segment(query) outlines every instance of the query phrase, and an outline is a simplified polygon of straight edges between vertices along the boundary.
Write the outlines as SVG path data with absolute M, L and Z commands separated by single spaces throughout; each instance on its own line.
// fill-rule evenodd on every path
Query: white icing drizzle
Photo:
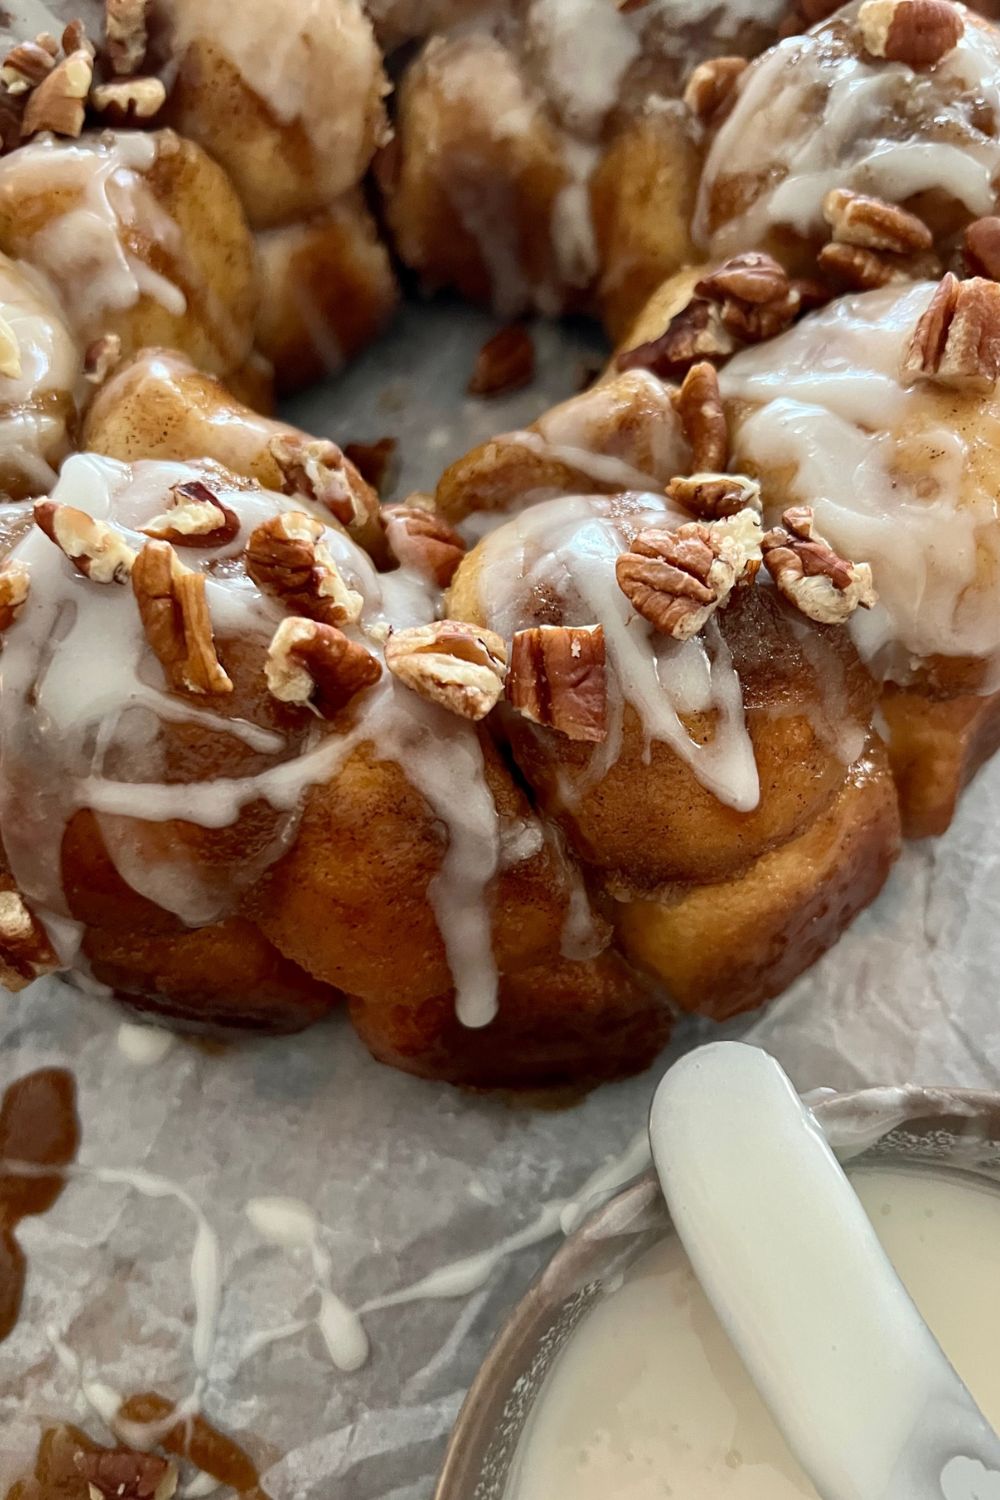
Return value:
M 350 731 L 332 736 L 320 728 L 300 746 L 261 726 L 232 718 L 153 685 L 163 676 L 146 643 L 131 589 L 94 584 L 79 576 L 41 531 L 33 527 L 13 551 L 32 573 L 29 599 L 5 637 L 0 705 L 0 815 L 8 860 L 18 887 L 43 922 L 67 914 L 61 879 L 61 847 L 65 825 L 78 808 L 98 813 L 108 852 L 127 883 L 192 926 L 218 919 L 284 848 L 308 788 L 334 776 L 352 752 L 368 744 L 375 759 L 396 760 L 443 829 L 443 862 L 428 892 L 452 971 L 458 1014 L 466 1025 L 485 1026 L 496 1012 L 497 976 L 492 953 L 490 886 L 500 862 L 500 828 L 475 727 L 424 701 L 387 673 L 365 697 Z M 135 548 L 145 540 L 136 529 L 162 511 L 170 485 L 203 476 L 188 464 L 144 462 L 130 467 L 91 455 L 76 455 L 66 462 L 52 498 L 119 526 Z M 251 528 L 282 509 L 301 509 L 306 502 L 252 490 L 226 491 L 210 473 L 218 494 L 241 518 L 241 530 L 227 548 L 184 550 L 186 566 L 208 568 L 207 595 L 216 635 L 270 638 L 282 612 L 226 561 L 241 553 Z M 346 627 L 371 651 L 389 624 L 400 628 L 434 618 L 431 588 L 405 569 L 380 577 L 369 559 L 343 532 L 327 529 L 324 539 L 346 583 L 365 599 L 360 627 Z M 174 820 L 216 829 L 230 826 L 247 804 L 262 798 L 289 817 L 259 856 L 217 873 L 204 870 L 181 841 L 157 838 L 148 825 Z M 160 722 L 181 720 L 241 741 L 265 761 L 254 773 L 190 783 L 162 780 Z M 116 780 L 108 759 L 126 760 L 134 780 Z
M 940 190 L 963 205 L 973 217 L 995 211 L 995 181 L 1000 170 L 1000 46 L 995 29 L 968 16 L 960 43 L 929 73 L 881 60 L 867 61 L 830 41 L 829 29 L 854 21 L 860 0 L 814 34 L 787 39 L 758 59 L 744 77 L 735 107 L 716 136 L 705 167 L 693 228 L 694 238 L 716 256 L 757 247 L 775 226 L 790 226 L 804 236 L 822 229 L 822 198 L 833 187 L 845 187 L 898 201 L 927 190 Z M 766 184 L 745 210 L 710 232 L 708 214 L 712 190 L 720 180 L 743 176 Z M 984 110 L 993 111 L 994 129 L 987 136 L 976 122 Z
M 0 160 L 0 201 L 15 223 L 22 199 L 39 195 L 40 184 L 65 198 L 67 206 L 32 236 L 26 257 L 49 277 L 61 295 L 67 315 L 78 330 L 90 336 L 102 331 L 101 321 L 107 314 L 132 308 L 146 294 L 178 317 L 186 311 L 184 292 L 126 246 L 124 231 L 136 226 L 144 237 L 164 247 L 172 259 L 184 259 L 180 227 L 161 207 L 143 179 L 157 157 L 157 138 L 148 132 L 105 132 L 70 142 L 43 135 Z
M 603 0 L 532 0 L 525 20 L 542 60 L 546 89 L 569 128 L 590 135 L 597 131 L 618 100 L 624 75 L 641 51 L 641 38 L 627 15 Z
M 953 396 L 925 383 L 905 388 L 900 381 L 901 361 L 916 322 L 931 298 L 933 286 L 921 283 L 842 298 L 806 318 L 779 339 L 736 356 L 721 372 L 723 396 L 739 403 L 732 426 L 733 467 L 792 474 L 771 492 L 765 478 L 764 495 L 774 514 L 789 503 L 813 505 L 818 529 L 842 555 L 871 564 L 880 603 L 871 611 L 857 611 L 850 624 L 858 650 L 876 673 L 904 681 L 915 661 L 935 654 L 995 658 L 1000 654 L 1000 544 L 992 454 L 1000 440 L 1000 415 L 991 396 L 963 395 L 963 420 L 955 422 Z
M 682 643 L 656 639 L 650 625 L 632 610 L 615 577 L 615 560 L 629 545 L 614 517 L 630 505 L 629 522 L 634 532 L 647 525 L 672 524 L 682 519 L 661 495 L 647 494 L 615 500 L 598 496 L 569 496 L 534 505 L 484 540 L 480 573 L 480 595 L 490 626 L 506 636 L 535 622 L 532 612 L 537 597 L 561 600 L 563 624 L 574 625 L 603 624 L 608 662 L 619 692 L 640 717 L 648 743 L 666 743 L 717 798 L 741 811 L 753 810 L 759 799 L 759 779 L 743 712 L 740 685 L 718 627 L 706 629 L 704 643 L 696 639 Z M 713 738 L 701 746 L 691 739 L 678 715 L 696 708 L 715 707 L 718 717 Z M 701 677 L 699 701 L 692 698 L 692 677 Z M 599 766 L 608 764 L 598 749 Z
M 81 357 L 49 289 L 31 268 L 0 255 L 0 310 L 16 341 L 21 373 L 0 375 L 0 465 L 23 476 L 32 493 L 42 493 L 55 481 L 56 469 L 68 447 L 67 423 L 81 382 Z M 61 407 L 51 398 L 63 398 Z
M 145 1024 L 124 1022 L 119 1025 L 117 1033 L 117 1043 L 119 1051 L 129 1062 L 141 1067 L 154 1066 L 163 1060 L 176 1046 L 177 1036 L 166 1028 Z

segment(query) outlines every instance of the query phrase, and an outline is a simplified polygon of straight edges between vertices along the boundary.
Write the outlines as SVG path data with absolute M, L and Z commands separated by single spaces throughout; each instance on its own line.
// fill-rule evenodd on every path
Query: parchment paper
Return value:
M 81 1164 L 157 1173 L 176 1182 L 204 1212 L 222 1247 L 223 1298 L 204 1405 L 208 1416 L 247 1447 L 273 1500 L 428 1500 L 449 1427 L 494 1330 L 554 1246 L 551 1242 L 511 1256 L 481 1292 L 373 1313 L 364 1320 L 373 1345 L 368 1363 L 354 1374 L 338 1373 L 314 1327 L 239 1364 L 247 1337 L 313 1311 L 310 1257 L 266 1245 L 244 1214 L 254 1195 L 294 1196 L 312 1206 L 322 1223 L 333 1288 L 354 1307 L 414 1281 L 443 1262 L 486 1248 L 533 1220 L 541 1201 L 571 1195 L 604 1158 L 620 1152 L 643 1122 L 652 1089 L 671 1055 L 706 1033 L 688 1024 L 652 1072 L 554 1111 L 419 1082 L 374 1065 L 340 1017 L 297 1038 L 236 1043 L 214 1054 L 182 1041 L 156 1064 L 131 1063 L 119 1048 L 116 1007 L 50 980 L 0 1002 L 0 1086 L 41 1065 L 67 1065 L 77 1077 L 83 1131 Z M 729 1028 L 773 1049 L 801 1088 L 906 1081 L 996 1086 L 1000 1075 L 998 854 L 1000 850 L 1000 760 L 978 777 L 946 839 L 908 847 L 881 899 L 859 918 L 834 950 L 755 1022 Z M 76 1419 L 98 1439 L 109 1435 L 78 1395 L 78 1380 L 52 1353 L 55 1335 L 82 1361 L 83 1373 L 125 1393 L 152 1387 L 176 1399 L 192 1388 L 192 1254 L 195 1218 L 176 1198 L 149 1199 L 120 1184 L 73 1179 L 52 1212 L 18 1230 L 30 1262 L 25 1307 L 16 1333 L 0 1347 L 0 1489 L 28 1467 L 40 1428 L 55 1419 Z M 475 350 L 494 325 L 478 314 L 438 306 L 408 310 L 394 334 L 341 381 L 299 400 L 292 414 L 305 425 L 343 440 L 401 436 L 405 489 L 427 483 L 472 441 L 523 421 L 575 388 L 593 337 L 584 330 L 539 330 L 540 379 L 503 403 L 468 402 L 461 393 Z

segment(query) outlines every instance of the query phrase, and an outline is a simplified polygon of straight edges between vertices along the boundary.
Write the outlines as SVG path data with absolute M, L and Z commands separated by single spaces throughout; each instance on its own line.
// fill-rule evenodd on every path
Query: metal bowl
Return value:
M 511 1314 L 495 1340 L 465 1400 L 449 1443 L 434 1500 L 502 1500 L 521 1432 L 554 1359 L 590 1305 L 606 1290 L 612 1290 L 632 1263 L 670 1230 L 670 1221 L 655 1176 L 649 1172 L 590 1214 L 560 1247 Z M 909 1085 L 836 1094 L 826 1093 L 809 1101 L 839 1154 L 859 1162 L 880 1161 L 894 1165 L 941 1165 L 1000 1183 L 1000 1093 Z

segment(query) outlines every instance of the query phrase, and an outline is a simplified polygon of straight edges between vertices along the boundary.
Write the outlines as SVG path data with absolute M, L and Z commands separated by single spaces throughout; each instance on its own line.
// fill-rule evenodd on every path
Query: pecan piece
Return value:
M 835 242 L 829 242 L 818 251 L 817 262 L 820 269 L 851 289 L 868 290 L 886 285 L 900 276 L 899 269 L 883 256 L 863 247 Z
M 992 281 L 1000 281 L 1000 217 L 988 216 L 976 220 L 966 228 L 963 241 L 966 264 L 973 275 L 983 276 Z
M 117 366 L 121 359 L 122 346 L 120 335 L 108 333 L 100 336 L 92 341 L 85 349 L 83 371 L 84 377 L 89 383 L 100 385 Z
M 726 601 L 737 582 L 754 576 L 760 563 L 761 526 L 758 514 L 749 508 L 724 521 L 686 523 L 674 530 L 652 527 L 639 533 L 628 551 L 621 554 L 616 561 L 616 580 L 632 606 L 660 632 L 685 641 L 699 632 L 713 612 Z
M 719 307 L 707 298 L 694 297 L 691 302 L 671 319 L 664 332 L 655 338 L 619 354 L 615 362 L 618 370 L 645 369 L 664 379 L 680 378 L 699 360 L 724 360 L 738 348 L 738 341 L 723 324 Z
M 181 564 L 173 547 L 165 541 L 151 541 L 140 552 L 132 568 L 132 585 L 147 640 L 162 667 L 172 690 L 209 694 L 229 694 L 234 686 L 217 657 L 206 594 L 206 579 L 202 573 L 189 570 Z
M 45 79 L 55 66 L 55 55 L 39 42 L 26 41 L 15 46 L 6 55 L 0 68 L 0 81 L 11 95 L 25 94 L 33 89 Z
M 748 65 L 747 59 L 739 56 L 724 56 L 704 61 L 694 68 L 684 89 L 683 102 L 699 122 L 707 126 L 716 126 L 727 116 L 734 102 L 738 82 Z
M 123 584 L 128 580 L 137 555 L 115 529 L 80 510 L 48 500 L 41 500 L 34 505 L 34 517 L 41 530 L 58 546 L 81 574 L 94 582 Z
M 67 137 L 78 137 L 83 129 L 86 103 L 93 79 L 93 59 L 88 48 L 78 47 L 57 64 L 29 95 L 22 120 L 22 137 L 26 139 L 42 131 L 49 131 Z
M 377 493 L 363 479 L 338 446 L 330 440 L 287 434 L 270 439 L 268 448 L 281 473 L 284 493 L 302 495 L 324 507 L 348 530 L 356 529 L 377 516 L 379 505 Z
M 469 394 L 483 396 L 505 394 L 528 385 L 535 376 L 535 353 L 533 341 L 527 329 L 522 324 L 512 324 L 503 328 L 485 342 L 479 351 L 467 388 Z
M 824 624 L 842 624 L 858 607 L 871 608 L 876 601 L 870 566 L 865 563 L 855 564 L 839 556 L 815 530 L 812 507 L 801 506 L 787 509 L 782 515 L 782 525 L 766 532 L 761 544 L 763 562 L 779 591 L 801 612 L 814 621 Z
M 500 698 L 506 674 L 506 647 L 502 638 L 490 630 L 460 621 L 446 619 L 431 624 L 395 631 L 385 644 L 386 665 L 404 684 L 428 700 L 464 718 L 478 721 L 490 712 Z
M 672 478 L 665 490 L 668 498 L 681 505 L 699 519 L 716 520 L 735 515 L 748 507 L 760 514 L 762 509 L 760 484 L 749 476 L 707 472 Z
M 0 890 L 0 985 L 11 991 L 19 991 L 41 975 L 52 972 L 59 967 L 59 961 L 44 927 L 32 913 L 16 889 Z
M 13 623 L 17 615 L 27 599 L 30 585 L 30 575 L 26 566 L 19 561 L 13 560 L 0 567 L 0 632 L 7 630 Z
M 396 438 L 386 437 L 371 443 L 346 443 L 343 450 L 345 456 L 355 467 L 365 482 L 381 493 L 386 484 L 398 444 Z
M 605 663 L 605 639 L 602 625 L 583 627 L 543 626 L 517 631 L 512 638 L 505 698 L 521 716 L 552 729 L 573 740 L 600 743 L 607 736 L 607 697 Z
M 194 480 L 175 484 L 170 488 L 167 511 L 151 520 L 140 529 L 146 536 L 181 546 L 209 548 L 221 546 L 233 540 L 239 531 L 240 521 L 236 513 L 224 505 L 212 489 L 202 481 Z
M 174 1463 L 153 1454 L 106 1450 L 98 1452 L 79 1452 L 75 1457 L 74 1462 L 88 1485 L 90 1500 L 171 1500 L 177 1488 L 178 1472 Z
M 951 273 L 947 272 L 917 325 L 903 360 L 903 375 L 910 380 L 927 379 L 951 386 L 987 390 L 994 386 L 1000 374 L 1000 285 L 978 276 L 961 282 Z
M 448 587 L 467 550 L 463 538 L 437 514 L 419 505 L 403 503 L 384 507 L 382 513 L 389 548 L 401 566 L 410 567 L 422 576 L 430 578 L 441 588 Z
M 265 666 L 266 681 L 271 695 L 282 702 L 311 705 L 322 718 L 330 719 L 358 693 L 378 681 L 382 673 L 381 664 L 364 646 L 352 641 L 334 626 L 300 616 L 290 616 L 281 622 L 269 646 Z
M 949 0 L 864 0 L 856 17 L 864 46 L 870 55 L 904 63 L 915 69 L 934 66 L 956 46 L 965 28 L 960 8 Z
M 689 369 L 679 390 L 674 396 L 674 404 L 684 433 L 692 451 L 692 468 L 696 471 L 720 472 L 724 467 L 728 456 L 728 427 L 722 403 L 717 372 L 714 366 L 707 362 L 702 362 Z
M 89 104 L 96 113 L 106 117 L 109 124 L 120 125 L 135 121 L 147 121 L 157 114 L 164 105 L 166 97 L 166 89 L 161 79 L 151 76 L 143 76 L 94 85 L 90 91 Z
M 933 246 L 933 236 L 927 225 L 914 214 L 886 200 L 842 188 L 835 188 L 828 192 L 823 200 L 822 211 L 835 241 L 872 250 L 881 250 L 902 254 L 928 250 Z
M 754 304 L 764 304 L 782 299 L 787 295 L 790 283 L 786 270 L 771 256 L 763 252 L 745 252 L 732 257 L 711 271 L 694 286 L 696 294 L 721 302 L 731 298 Z
M 147 43 L 147 27 L 146 16 L 150 0 L 105 0 L 105 51 L 113 73 L 120 76 L 133 75 L 140 69 L 145 58 Z
M 246 572 L 261 590 L 277 598 L 291 611 L 329 625 L 357 622 L 361 615 L 364 601 L 361 595 L 346 585 L 332 556 L 323 542 L 324 526 L 318 518 L 299 511 L 288 511 L 273 517 L 254 528 L 248 540 L 245 556 Z

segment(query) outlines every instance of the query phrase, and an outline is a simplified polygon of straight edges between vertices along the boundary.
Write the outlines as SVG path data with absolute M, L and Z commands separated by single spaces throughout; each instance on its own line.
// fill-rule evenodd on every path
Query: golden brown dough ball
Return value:
M 75 335 L 85 345 L 107 333 L 119 336 L 124 353 L 156 343 L 181 350 L 203 369 L 221 374 L 245 362 L 252 346 L 258 291 L 253 245 L 239 201 L 223 171 L 197 145 L 166 130 L 149 133 L 121 131 L 82 135 L 78 140 L 37 139 L 0 160 L 0 249 L 42 271 L 54 286 Z
M 170 52 L 172 84 L 167 113 L 180 131 L 198 141 L 225 168 L 234 183 L 252 224 L 258 228 L 303 218 L 323 210 L 360 181 L 386 128 L 382 100 L 386 85 L 372 28 L 358 0 L 331 0 L 319 6 L 299 0 L 257 0 L 251 5 L 234 7 L 225 0 L 156 0 L 155 13 L 165 31 L 164 43 Z
M 337 371 L 376 336 L 397 306 L 398 289 L 388 254 L 359 192 L 352 192 L 310 219 L 256 234 L 262 289 L 257 335 L 258 346 L 273 365 L 278 387 L 283 392 L 294 390 Z

